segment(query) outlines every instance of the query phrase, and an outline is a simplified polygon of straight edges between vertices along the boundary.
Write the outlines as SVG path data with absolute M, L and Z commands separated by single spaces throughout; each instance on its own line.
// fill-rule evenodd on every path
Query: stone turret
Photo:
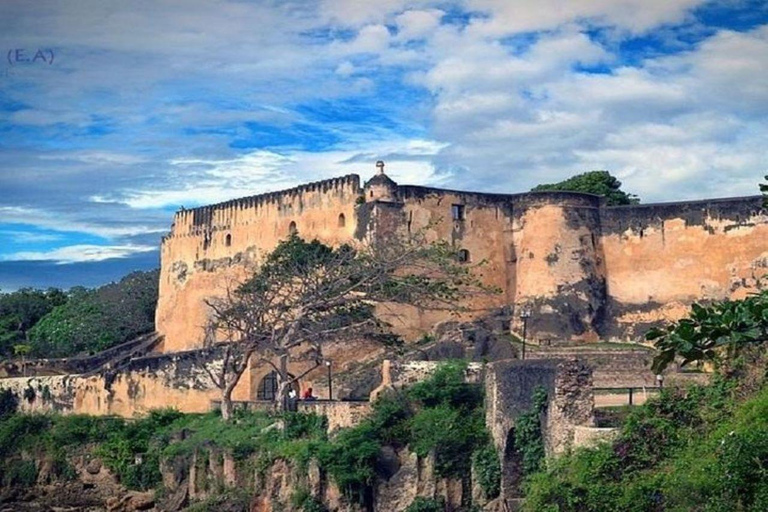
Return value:
M 375 201 L 388 202 L 397 202 L 398 192 L 398 185 L 384 173 L 384 161 L 377 161 L 376 166 L 378 170 L 375 176 L 365 183 L 364 188 L 365 198 L 367 202 Z

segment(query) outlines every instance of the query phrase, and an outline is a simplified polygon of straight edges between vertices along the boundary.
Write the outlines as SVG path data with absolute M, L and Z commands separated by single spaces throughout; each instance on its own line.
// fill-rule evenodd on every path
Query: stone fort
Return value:
M 545 452 L 548 457 L 613 438 L 616 429 L 601 423 L 601 407 L 640 403 L 661 386 L 707 381 L 707 374 L 670 370 L 658 377 L 648 368 L 654 352 L 640 345 L 609 346 L 596 341 L 640 341 L 647 328 L 684 315 L 692 302 L 742 297 L 765 287 L 768 276 L 768 217 L 761 196 L 672 203 L 608 207 L 599 196 L 568 192 L 492 194 L 400 185 L 385 175 L 381 164 L 379 172 L 364 184 L 356 174 L 294 188 L 176 212 L 170 233 L 162 239 L 156 331 L 97 354 L 60 360 L 12 361 L 0 365 L 0 389 L 10 390 L 18 399 L 21 411 L 133 416 L 169 406 L 186 413 L 208 413 L 222 397 L 211 375 L 227 364 L 219 349 L 203 350 L 209 316 L 207 301 L 241 280 L 291 232 L 332 245 L 362 243 L 419 230 L 430 240 L 448 241 L 456 249 L 460 263 L 477 264 L 478 277 L 502 293 L 471 297 L 466 318 L 406 307 L 386 320 L 411 344 L 394 348 L 368 340 L 334 340 L 324 345 L 322 361 L 311 350 L 293 349 L 288 369 L 301 390 L 312 387 L 320 400 L 299 400 L 297 410 L 324 415 L 329 433 L 357 424 L 371 414 L 371 401 L 383 391 L 401 389 L 428 377 L 443 359 L 468 358 L 465 380 L 484 386 L 485 423 L 500 459 L 501 495 L 485 509 L 519 503 L 521 456 L 515 445 L 517 420 L 533 407 L 533 396 L 538 389 L 546 389 L 547 405 L 540 419 Z M 472 486 L 464 486 L 464 479 L 438 478 L 427 461 L 407 450 L 388 451 L 390 475 L 376 478 L 376 510 L 405 511 L 416 495 L 444 497 L 451 510 L 475 499 Z M 278 383 L 269 361 L 254 357 L 232 393 L 237 407 L 273 408 Z M 237 467 L 231 454 L 223 453 L 221 467 L 210 457 L 206 471 L 229 487 L 237 484 Z M 313 496 L 329 503 L 329 510 L 348 510 L 329 481 L 314 487 Z M 192 497 L 202 497 L 210 477 L 198 478 L 193 461 L 187 480 L 176 482 Z M 528 333 L 528 358 L 521 355 L 506 333 Z M 253 492 L 262 500 L 270 493 L 254 484 Z M 521 326 L 521 311 L 531 313 Z M 289 488 L 291 479 L 276 478 Z
M 458 320 L 444 312 L 405 308 L 389 322 L 408 341 L 432 335 L 433 345 L 406 344 L 404 356 L 372 341 L 331 342 L 323 349 L 324 365 L 309 351 L 292 353 L 289 371 L 300 377 L 300 388 L 312 387 L 320 397 L 334 399 L 302 405 L 329 417 L 329 428 L 352 424 L 369 410 L 365 399 L 386 385 L 400 386 L 421 378 L 420 364 L 455 357 L 491 363 L 483 373 L 501 448 L 508 425 L 524 406 L 501 405 L 500 395 L 528 401 L 532 384 L 542 381 L 556 394 L 562 388 L 562 410 L 575 410 L 563 425 L 592 428 L 593 389 L 657 386 L 655 376 L 648 368 L 653 353 L 640 347 L 604 347 L 591 341 L 640 341 L 647 328 L 684 315 L 692 302 L 730 298 L 737 299 L 766 286 L 768 265 L 768 216 L 760 196 L 658 204 L 607 207 L 599 196 L 569 192 L 490 194 L 395 184 L 382 169 L 364 184 L 356 174 L 289 189 L 176 212 L 170 232 L 162 239 L 160 280 L 155 332 L 93 356 L 32 362 L 21 368 L 11 362 L 2 369 L 0 387 L 14 390 L 24 411 L 51 411 L 130 416 L 169 406 L 184 412 L 207 412 L 221 396 L 204 368 L 223 364 L 214 354 L 201 363 L 209 312 L 205 301 L 238 282 L 291 232 L 332 245 L 362 243 L 373 238 L 423 230 L 429 239 L 450 241 L 466 264 L 485 262 L 477 270 L 481 279 L 502 293 L 472 298 L 472 314 Z M 232 394 L 235 401 L 253 403 L 272 400 L 276 384 L 270 364 L 253 360 Z M 527 323 L 530 361 L 520 361 L 504 332 L 522 333 L 520 311 L 531 311 Z M 552 361 L 575 361 L 576 368 Z M 564 436 L 575 443 L 576 429 Z
M 243 278 L 249 263 L 257 263 L 291 232 L 332 245 L 357 242 L 396 231 L 426 230 L 428 239 L 449 241 L 468 263 L 484 261 L 478 272 L 485 283 L 503 292 L 479 299 L 472 306 L 480 316 L 497 310 L 513 332 L 520 332 L 519 312 L 524 308 L 531 312 L 526 327 L 530 339 L 544 341 L 640 340 L 650 326 L 683 316 L 692 302 L 743 297 L 765 285 L 768 265 L 768 219 L 761 196 L 625 206 L 606 206 L 599 196 L 570 192 L 544 192 L 513 194 L 467 192 L 397 184 L 385 174 L 382 162 L 376 175 L 363 184 L 355 174 L 274 192 L 176 212 L 170 233 L 162 239 L 159 301 L 156 316 L 156 329 L 164 337 L 161 352 L 174 352 L 201 347 L 209 312 L 204 299 L 222 294 L 226 286 Z M 418 338 L 446 319 L 446 314 L 413 309 L 403 312 L 393 326 L 408 339 Z

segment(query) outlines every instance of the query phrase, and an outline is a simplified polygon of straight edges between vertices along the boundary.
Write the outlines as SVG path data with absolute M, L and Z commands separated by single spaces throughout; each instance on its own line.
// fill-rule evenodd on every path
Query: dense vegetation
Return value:
M 580 174 L 558 183 L 550 184 L 542 184 L 532 189 L 532 191 L 571 191 L 587 193 L 603 196 L 605 197 L 609 206 L 620 205 L 636 204 L 640 202 L 639 198 L 635 195 L 627 193 L 621 190 L 621 182 L 607 171 L 592 171 Z
M 649 333 L 648 339 L 653 340 L 660 351 L 654 362 L 654 368 L 659 371 L 676 359 L 686 363 L 712 363 L 719 370 L 710 386 L 664 390 L 660 397 L 632 411 L 624 423 L 616 440 L 593 449 L 583 449 L 549 463 L 549 468 L 528 478 L 526 510 L 547 512 L 604 511 L 650 512 L 663 511 L 754 512 L 768 510 L 768 322 L 768 292 L 763 292 L 739 301 L 716 302 L 708 306 L 693 305 L 688 317 Z
M 673 511 L 754 512 L 768 510 L 768 388 L 764 384 L 761 390 L 745 401 L 739 401 L 737 381 L 721 379 L 709 386 L 684 390 L 665 390 L 660 398 L 634 410 L 628 418 L 616 440 L 593 449 L 582 449 L 552 462 L 548 469 L 531 477 L 528 482 L 525 510 L 541 512 L 601 512 L 605 510 L 635 512 Z
M 52 288 L 47 290 L 40 290 L 25 288 L 12 293 L 0 294 L 0 356 L 11 356 L 18 352 L 24 352 L 28 339 L 28 333 L 30 329 L 55 308 L 67 302 L 67 295 L 59 289 Z
M 57 289 L 42 290 L 24 289 L 9 293 L 0 294 L 0 357 L 10 357 L 17 355 L 52 358 L 100 351 L 152 330 L 154 326 L 154 315 L 158 294 L 158 271 L 131 273 L 118 282 L 93 289 L 77 287 L 65 293 Z
M 447 363 L 439 368 L 431 378 L 408 389 L 400 395 L 384 397 L 374 404 L 374 414 L 355 428 L 344 429 L 330 440 L 326 434 L 325 418 L 301 413 L 285 413 L 277 416 L 261 412 L 236 411 L 232 421 L 224 421 L 216 414 L 182 414 L 175 411 L 157 411 L 144 418 L 132 421 L 107 417 L 7 414 L 0 422 L 0 480 L 5 485 L 31 485 L 39 479 L 35 464 L 26 462 L 31 457 L 55 461 L 49 479 L 66 479 L 74 476 L 67 454 L 76 447 L 95 446 L 93 450 L 129 489 L 148 489 L 161 485 L 160 462 L 189 461 L 195 452 L 201 459 L 230 453 L 238 465 L 249 465 L 252 470 L 241 474 L 265 473 L 277 459 L 283 459 L 305 473 L 311 460 L 317 463 L 339 486 L 349 499 L 360 502 L 371 502 L 373 484 L 380 470 L 382 447 L 409 448 L 423 457 L 433 455 L 437 475 L 468 479 L 473 465 L 488 498 L 498 495 L 500 484 L 499 460 L 485 430 L 482 387 L 464 382 L 465 363 Z M 298 488 L 292 498 L 307 511 L 320 510 L 304 488 Z M 430 500 L 414 502 L 413 511 L 432 510 L 436 503 Z M 274 428 L 281 419 L 283 428 Z

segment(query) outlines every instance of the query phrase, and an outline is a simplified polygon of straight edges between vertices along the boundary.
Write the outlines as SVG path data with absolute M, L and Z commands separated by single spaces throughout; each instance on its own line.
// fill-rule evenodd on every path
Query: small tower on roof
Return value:
M 367 202 L 374 201 L 395 202 L 397 199 L 398 185 L 384 173 L 385 163 L 381 160 L 376 162 L 377 172 L 370 180 L 365 183 L 364 188 L 365 198 Z

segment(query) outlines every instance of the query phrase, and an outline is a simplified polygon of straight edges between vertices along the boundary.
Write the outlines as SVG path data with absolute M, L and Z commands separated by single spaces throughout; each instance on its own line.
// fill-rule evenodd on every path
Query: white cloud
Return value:
M 235 158 L 225 159 L 188 158 L 171 161 L 180 171 L 174 184 L 163 189 L 150 187 L 130 190 L 108 197 L 92 197 L 94 201 L 121 203 L 136 209 L 150 209 L 168 206 L 191 206 L 220 202 L 244 196 L 290 188 L 306 182 L 320 180 L 347 174 L 358 173 L 365 179 L 373 173 L 375 160 L 384 159 L 387 163 L 387 171 L 393 179 L 400 180 L 405 184 L 423 184 L 443 182 L 446 178 L 446 173 L 438 170 L 430 160 L 445 148 L 446 144 L 430 140 L 416 139 L 402 139 L 376 142 L 321 152 L 291 151 L 280 153 L 261 150 L 251 152 Z
M 445 14 L 442 10 L 436 9 L 429 9 L 427 10 L 408 10 L 398 15 L 395 20 L 398 29 L 397 38 L 399 40 L 408 41 L 423 38 L 432 34 L 440 24 L 441 19 Z
M 63 237 L 59 234 L 49 233 L 42 233 L 30 232 L 15 230 L 0 230 L 0 238 L 6 238 L 12 240 L 13 243 L 18 244 L 31 244 L 58 241 Z
M 694 6 L 704 3 L 704 0 L 538 0 L 534 2 L 526 0 L 470 0 L 467 5 L 472 9 L 487 13 L 489 18 L 476 20 L 470 29 L 487 36 L 501 36 L 510 34 L 554 29 L 569 23 L 581 21 L 602 25 L 615 26 L 636 33 L 641 33 L 659 25 L 683 21 Z
M 19 252 L 10 254 L 0 255 L 0 261 L 51 261 L 60 264 L 65 264 L 83 262 L 94 262 L 117 258 L 124 258 L 137 253 L 148 252 L 156 250 L 156 246 L 127 245 L 101 246 L 84 244 L 63 247 L 49 251 L 37 252 Z
M 337 53 L 341 55 L 351 54 L 370 53 L 376 54 L 385 52 L 389 46 L 391 36 L 387 27 L 379 24 L 368 25 L 360 29 L 355 38 L 349 42 L 338 43 L 336 47 Z
M 143 163 L 148 160 L 140 155 L 103 151 L 68 151 L 70 152 L 55 154 L 46 154 L 38 156 L 40 160 L 70 160 L 88 164 L 123 165 L 133 165 Z
M 30 224 L 45 229 L 49 229 L 64 232 L 85 233 L 106 238 L 128 237 L 167 231 L 165 228 L 126 221 L 116 225 L 101 224 L 94 222 L 86 222 L 76 219 L 77 212 L 71 212 L 68 216 L 36 208 L 9 206 L 0 206 L 0 218 L 5 222 L 11 223 Z

